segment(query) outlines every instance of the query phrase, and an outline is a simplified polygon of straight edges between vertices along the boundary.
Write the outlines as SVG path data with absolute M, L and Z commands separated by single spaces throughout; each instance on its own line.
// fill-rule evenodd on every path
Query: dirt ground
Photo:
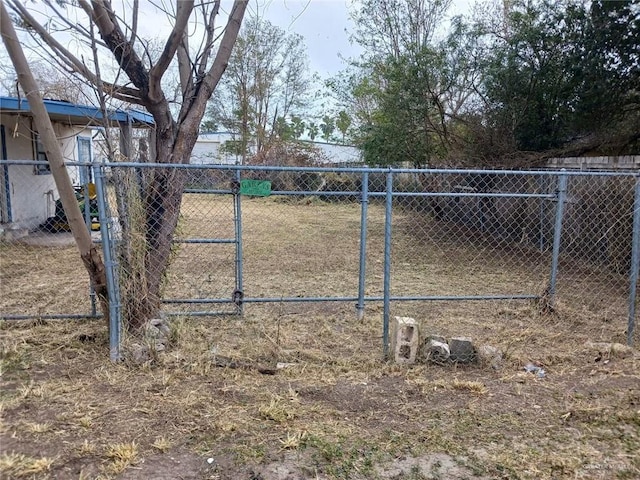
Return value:
M 392 303 L 392 314 L 415 317 L 424 333 L 471 337 L 477 345 L 492 345 L 502 352 L 501 362 L 489 363 L 399 366 L 382 360 L 382 305 L 370 302 L 363 322 L 356 321 L 354 305 L 341 302 L 245 304 L 243 317 L 171 317 L 171 345 L 145 362 L 109 362 L 105 327 L 97 320 L 0 322 L 1 374 L 0 475 L 4 478 L 232 479 L 263 480 L 326 479 L 581 479 L 640 478 L 640 353 L 625 346 L 624 291 L 602 281 L 602 298 L 579 302 L 561 296 L 554 314 L 544 314 L 529 301 Z M 254 295 L 352 295 L 353 279 L 357 280 L 358 205 L 284 205 L 271 201 L 246 203 L 246 290 Z M 545 276 L 544 257 L 511 256 L 443 238 L 433 250 L 416 244 L 410 228 L 401 228 L 408 217 L 398 214 L 395 267 L 404 269 L 391 286 L 397 292 L 458 290 L 530 292 Z M 63 312 L 86 307 L 86 287 L 71 247 L 44 247 L 36 245 L 1 245 L 2 312 Z M 221 295 L 233 286 L 232 275 L 217 272 L 234 265 L 227 249 L 215 254 L 183 249 L 170 273 L 171 295 Z M 381 211 L 372 204 L 367 292 L 374 296 L 380 292 Z M 195 203 L 185 205 L 185 231 L 204 236 L 209 224 L 197 221 Z M 546 370 L 543 377 L 524 371 L 529 362 Z M 227 218 L 226 206 L 214 204 L 220 216 Z M 235 364 L 220 368 L 220 358 L 233 359 Z M 599 286 L 598 279 L 591 274 L 582 279 Z M 134 340 L 125 340 L 126 353 Z

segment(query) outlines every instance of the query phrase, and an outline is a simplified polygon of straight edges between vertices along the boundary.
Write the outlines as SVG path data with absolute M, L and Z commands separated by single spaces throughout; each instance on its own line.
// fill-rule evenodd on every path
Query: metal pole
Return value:
M 538 242 L 539 246 L 538 247 L 540 252 L 544 252 L 544 207 L 544 203 L 541 199 L 539 202 L 539 221 Z M 547 179 L 541 176 L 538 176 L 538 193 L 542 193 L 545 189 L 545 183 Z
M 389 327 L 390 305 L 390 281 L 391 259 L 391 237 L 392 215 L 393 185 L 393 172 L 389 170 L 386 177 L 385 217 L 384 242 L 383 305 L 383 356 L 385 360 L 389 358 Z
M 112 257 L 112 247 L 108 223 L 109 221 L 106 197 L 106 193 L 103 182 L 103 173 L 100 165 L 94 163 L 93 167 L 97 198 L 102 245 L 108 290 L 109 304 L 109 335 L 110 357 L 111 361 L 115 362 L 121 360 L 120 348 L 121 324 L 119 316 L 119 297 L 118 286 L 116 281 L 115 266 Z
M 242 316 L 243 310 L 243 304 L 242 300 L 244 295 L 243 288 L 243 256 L 242 233 L 241 197 L 240 191 L 241 171 L 236 169 L 235 174 L 236 187 L 234 190 L 234 216 L 236 248 L 236 287 L 233 295 L 238 314 Z
M 638 279 L 640 272 L 640 174 L 636 175 L 635 190 L 635 196 L 633 216 L 632 251 L 631 258 L 630 281 L 629 314 L 627 333 L 627 344 L 632 347 L 635 325 L 636 305 L 636 301 L 638 290 Z
M 360 246 L 359 282 L 358 289 L 358 302 L 356 307 L 357 311 L 357 320 L 362 321 L 364 317 L 364 309 L 366 262 L 367 223 L 368 213 L 368 187 L 369 179 L 368 172 L 364 171 L 362 177 L 361 203 Z
M 558 185 L 556 193 L 556 209 L 553 244 L 552 257 L 552 261 L 548 293 L 549 297 L 549 306 L 553 307 L 555 303 L 555 298 L 557 283 L 557 278 L 561 240 L 564 205 L 566 201 L 567 191 L 567 183 L 568 177 L 564 168 L 558 176 Z

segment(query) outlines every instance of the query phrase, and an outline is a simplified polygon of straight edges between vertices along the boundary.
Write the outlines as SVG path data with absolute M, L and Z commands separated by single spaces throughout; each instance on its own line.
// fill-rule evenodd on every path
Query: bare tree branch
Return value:
M 196 87 L 196 92 L 190 108 L 184 119 L 184 125 L 199 124 L 204 114 L 207 101 L 211 96 L 226 69 L 234 45 L 239 32 L 244 13 L 248 4 L 248 0 L 235 0 L 230 14 L 226 28 L 214 61 L 206 75 Z
M 204 41 L 204 45 L 201 56 L 198 61 L 198 68 L 197 74 L 198 78 L 204 77 L 210 54 L 214 45 L 215 23 L 215 18 L 219 11 L 221 0 L 215 0 L 213 10 L 209 13 L 208 20 L 205 26 L 206 36 Z M 207 19 L 203 4 L 203 14 Z
M 149 74 L 130 42 L 126 38 L 118 22 L 115 14 L 108 0 L 92 0 L 92 6 L 88 4 L 87 0 L 79 0 L 79 4 L 87 14 L 95 23 L 104 41 L 115 57 L 121 67 L 136 87 L 140 90 L 143 97 L 149 92 Z
M 160 88 L 160 80 L 171 62 L 184 38 L 190 16 L 194 6 L 194 1 L 185 0 L 178 3 L 175 22 L 174 26 L 168 38 L 163 51 L 160 57 L 156 63 L 151 69 L 149 73 L 152 83 L 152 88 Z
M 51 0 L 46 0 L 45 2 L 48 8 L 52 10 L 56 15 L 58 19 L 66 25 L 71 30 L 76 32 L 86 39 L 90 42 L 97 40 L 91 38 L 90 32 L 80 24 L 72 22 L 66 17 L 68 16 L 64 14 L 57 8 L 55 3 L 51 2 Z M 98 44 L 104 47 L 107 47 L 101 42 L 97 41 Z
M 22 18 L 25 23 L 29 25 L 43 42 L 53 51 L 56 62 L 74 72 L 79 74 L 83 77 L 91 84 L 95 86 L 103 82 L 105 92 L 114 98 L 131 103 L 142 104 L 139 90 L 106 82 L 101 81 L 96 74 L 89 69 L 83 61 L 79 59 L 61 44 L 40 24 L 18 0 L 8 0 L 9 7 Z
M 188 27 L 186 24 L 176 51 L 177 55 L 180 81 L 181 99 L 183 104 L 190 94 L 192 87 L 193 80 L 192 79 L 192 63 L 189 56 Z M 180 17 L 183 9 L 187 7 L 186 2 L 178 2 L 177 7 L 177 17 Z
M 135 43 L 137 35 L 137 30 L 139 10 L 139 0 L 134 0 L 132 11 L 132 20 L 130 42 L 132 49 Z
M 11 9 L 20 16 L 25 23 L 36 32 L 43 41 L 51 48 L 58 58 L 62 59 L 67 66 L 91 81 L 95 84 L 95 76 L 85 65 L 85 64 L 64 47 L 37 21 L 34 18 L 19 0 L 9 0 L 8 4 Z

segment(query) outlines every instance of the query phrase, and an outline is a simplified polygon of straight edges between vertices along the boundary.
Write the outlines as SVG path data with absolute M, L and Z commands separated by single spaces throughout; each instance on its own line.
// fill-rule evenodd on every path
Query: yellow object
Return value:
M 87 186 L 88 191 L 88 195 L 91 200 L 95 199 L 97 196 L 95 183 L 88 183 Z

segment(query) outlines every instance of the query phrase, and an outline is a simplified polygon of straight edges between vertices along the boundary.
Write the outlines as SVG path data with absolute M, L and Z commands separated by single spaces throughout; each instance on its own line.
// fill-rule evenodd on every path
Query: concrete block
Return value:
M 411 364 L 415 363 L 419 344 L 419 333 L 418 326 L 414 318 L 406 317 L 395 317 L 391 327 L 391 353 L 395 362 L 401 364 Z
M 424 345 L 424 358 L 428 361 L 436 363 L 444 363 L 448 360 L 450 356 L 450 352 L 449 345 L 445 342 L 434 339 L 430 339 L 428 338 Z
M 461 363 L 470 363 L 476 361 L 477 358 L 476 351 L 471 339 L 467 337 L 454 337 L 449 340 L 450 359 L 451 361 Z

